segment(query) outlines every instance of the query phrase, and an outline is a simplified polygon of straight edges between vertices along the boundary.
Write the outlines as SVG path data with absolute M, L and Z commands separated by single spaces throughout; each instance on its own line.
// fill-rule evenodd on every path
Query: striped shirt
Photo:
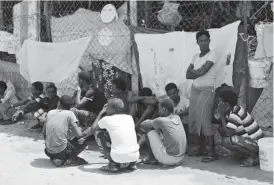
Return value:
M 32 96 L 28 97 L 29 100 L 35 100 L 38 104 L 41 103 L 43 104 L 43 107 L 39 108 L 35 113 L 34 111 L 34 117 L 35 117 L 42 122 L 44 122 L 46 120 L 47 112 L 48 111 L 45 111 L 46 104 L 49 103 L 44 100 L 47 98 L 44 94 L 42 94 L 37 98 L 36 98 Z
M 263 137 L 263 133 L 261 129 L 257 123 L 246 110 L 242 107 L 237 105 L 238 106 L 234 106 L 232 111 L 229 114 L 227 118 L 227 123 L 226 127 L 232 129 L 236 131 L 236 135 L 244 137 L 247 137 L 253 140 L 257 140 Z

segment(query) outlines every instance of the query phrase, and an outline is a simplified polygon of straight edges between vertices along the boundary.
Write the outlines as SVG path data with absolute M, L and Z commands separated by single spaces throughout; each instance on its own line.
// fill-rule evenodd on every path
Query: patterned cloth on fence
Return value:
M 122 71 L 116 67 L 106 62 L 101 60 L 102 61 L 94 62 L 92 65 L 93 68 L 91 72 L 90 70 L 90 74 L 92 82 L 92 86 L 93 88 L 97 88 L 103 91 L 105 96 L 107 99 L 111 98 L 113 94 L 112 91 L 112 82 L 110 82 L 114 79 L 121 78 L 125 80 L 126 84 L 128 89 L 131 89 L 131 75 L 127 73 Z
M 97 116 L 95 113 L 84 110 L 80 110 L 76 108 L 71 108 L 70 111 L 72 111 L 75 115 L 77 118 L 79 122 L 81 127 L 87 127 L 92 125 L 95 120 Z

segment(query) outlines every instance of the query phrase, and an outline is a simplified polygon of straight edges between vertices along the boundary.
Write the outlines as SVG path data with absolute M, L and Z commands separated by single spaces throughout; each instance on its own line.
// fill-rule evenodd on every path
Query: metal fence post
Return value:
M 251 111 L 250 108 L 249 98 L 250 79 L 248 61 L 248 35 L 247 30 L 248 26 L 247 19 L 247 2 L 245 1 L 243 1 L 243 13 L 244 31 L 244 38 L 246 43 L 245 47 L 246 47 L 244 55 L 244 59 L 245 77 L 245 83 L 246 105 L 246 110 L 250 112 Z

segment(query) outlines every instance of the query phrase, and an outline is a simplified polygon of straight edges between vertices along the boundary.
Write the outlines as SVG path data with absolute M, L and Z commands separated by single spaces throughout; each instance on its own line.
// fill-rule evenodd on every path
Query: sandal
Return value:
M 119 171 L 119 167 L 118 169 L 113 163 L 109 163 L 108 165 L 104 166 L 101 167 L 100 170 L 106 172 L 115 173 Z
M 201 162 L 208 163 L 208 162 L 212 162 L 218 159 L 217 155 L 212 155 L 214 156 L 207 156 L 202 159 Z
M 64 165 L 66 161 L 64 160 L 54 158 L 52 159 L 51 160 L 55 167 L 60 167 Z
M 155 159 L 152 160 L 148 158 L 144 158 L 142 161 L 143 164 L 152 165 L 157 165 L 158 163 L 159 162 Z
M 259 164 L 259 158 L 257 158 L 255 159 L 250 157 L 246 159 L 239 164 L 240 167 L 250 167 L 255 166 Z
M 132 171 L 138 170 L 137 169 L 136 162 L 131 162 L 127 167 L 126 169 Z

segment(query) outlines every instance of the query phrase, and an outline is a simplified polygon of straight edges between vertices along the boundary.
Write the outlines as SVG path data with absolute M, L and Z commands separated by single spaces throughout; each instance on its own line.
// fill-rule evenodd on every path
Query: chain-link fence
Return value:
M 86 36 L 92 36 L 92 41 L 84 55 L 81 62 L 81 66 L 86 70 L 92 71 L 90 76 L 98 82 L 95 85 L 104 89 L 107 97 L 111 95 L 111 80 L 118 77 L 126 78 L 129 88 L 136 90 L 138 89 L 138 64 L 135 63 L 131 46 L 133 41 L 131 33 L 128 25 L 148 28 L 166 32 L 175 31 L 197 31 L 201 29 L 218 28 L 239 20 L 241 20 L 242 29 L 239 29 L 239 38 L 242 39 L 242 48 L 246 47 L 247 51 L 243 49 L 240 53 L 242 59 L 234 63 L 234 85 L 238 92 L 242 103 L 247 105 L 249 111 L 253 110 L 253 114 L 258 116 L 264 108 L 273 110 L 272 105 L 272 90 L 267 85 L 271 76 L 272 63 L 272 59 L 257 60 L 253 62 L 256 49 L 258 48 L 258 40 L 263 33 L 258 31 L 258 23 L 263 22 L 263 26 L 269 23 L 273 23 L 273 13 L 271 9 L 271 2 L 267 1 L 249 1 L 244 3 L 241 1 L 39 1 L 37 4 L 39 10 L 32 13 L 33 9 L 27 9 L 28 13 L 19 13 L 13 12 L 14 5 L 22 1 L 0 1 L 0 30 L 14 34 L 18 29 L 13 30 L 16 26 L 14 14 L 20 17 L 27 15 L 31 17 L 25 17 L 32 20 L 34 16 L 39 23 L 39 40 L 45 42 L 62 42 L 74 40 Z M 77 83 L 77 77 L 75 75 L 58 86 L 65 92 L 73 92 Z M 104 17 L 105 21 L 110 23 L 103 23 L 100 13 L 106 4 L 111 4 L 116 8 L 118 16 L 107 14 L 111 17 Z M 0 52 L 0 59 L 7 61 L 14 61 L 16 57 L 5 52 Z M 254 75 L 254 69 L 260 68 L 261 76 Z M 248 39 L 248 45 L 244 36 L 245 28 L 247 29 Z M 248 61 L 249 59 L 250 71 L 247 70 Z M 111 19 L 117 20 L 111 22 Z M 28 34 L 25 38 L 29 38 Z

